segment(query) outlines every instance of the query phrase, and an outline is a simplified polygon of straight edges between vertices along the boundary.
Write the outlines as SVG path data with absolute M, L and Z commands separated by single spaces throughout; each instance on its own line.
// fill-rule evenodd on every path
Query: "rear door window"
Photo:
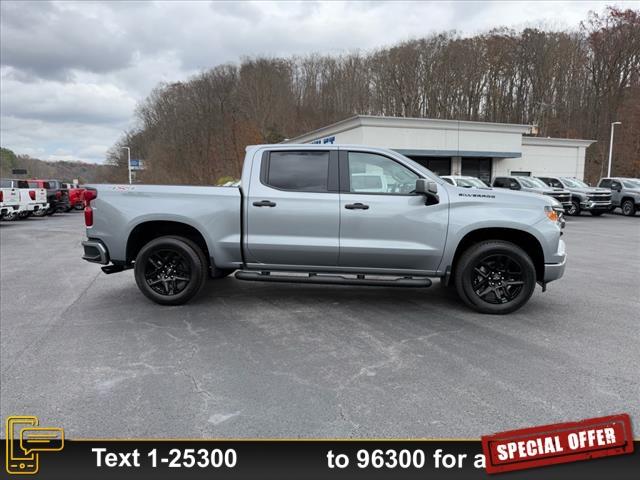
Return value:
M 290 191 L 321 192 L 328 192 L 329 166 L 329 151 L 286 151 L 284 152 L 270 152 L 267 171 L 264 181 L 267 185 L 278 189 Z

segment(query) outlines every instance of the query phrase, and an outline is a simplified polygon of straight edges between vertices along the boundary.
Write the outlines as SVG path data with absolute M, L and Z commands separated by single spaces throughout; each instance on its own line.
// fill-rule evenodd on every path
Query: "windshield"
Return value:
M 477 178 L 471 177 L 464 177 L 460 178 L 456 178 L 457 186 L 466 187 L 487 188 L 487 185 L 481 180 Z
M 573 178 L 565 177 L 561 177 L 561 180 L 569 187 L 580 188 L 589 187 L 589 185 L 577 179 Z
M 528 188 L 548 188 L 548 187 L 545 183 L 538 179 L 533 177 L 518 177 L 518 179 L 522 185 Z
M 623 185 L 627 188 L 631 188 L 633 189 L 640 188 L 640 179 L 626 179 L 622 181 Z

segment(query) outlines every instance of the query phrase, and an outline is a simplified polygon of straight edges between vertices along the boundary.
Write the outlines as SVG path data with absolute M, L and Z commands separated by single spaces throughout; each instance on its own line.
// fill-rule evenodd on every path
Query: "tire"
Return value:
M 604 214 L 605 212 L 601 210 L 592 210 L 590 212 L 592 216 L 598 217 Z
M 481 313 L 490 314 L 506 314 L 516 311 L 526 303 L 534 292 L 536 283 L 536 274 L 534 265 L 531 259 L 525 251 L 513 243 L 497 240 L 490 240 L 473 245 L 462 254 L 455 269 L 455 283 L 459 296 L 473 309 Z M 519 282 L 510 284 L 506 285 L 507 282 Z
M 155 239 L 143 246 L 136 258 L 134 268 L 136 283 L 143 294 L 156 303 L 164 305 L 180 305 L 186 303 L 199 293 L 204 286 L 207 275 L 207 263 L 205 255 L 199 247 L 192 241 L 182 237 L 172 236 L 164 236 Z M 162 269 L 162 273 L 155 273 Z
M 566 211 L 567 215 L 574 216 L 579 216 L 581 212 L 579 200 L 576 200 L 572 199 L 571 203 L 571 207 L 567 208 Z
M 628 199 L 624 201 L 623 201 L 621 205 L 621 207 L 623 215 L 628 216 L 634 216 L 636 211 L 636 207 L 633 201 Z

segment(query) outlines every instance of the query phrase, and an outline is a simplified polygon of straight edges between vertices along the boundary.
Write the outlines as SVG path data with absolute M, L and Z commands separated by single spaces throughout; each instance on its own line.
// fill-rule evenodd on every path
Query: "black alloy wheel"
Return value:
M 496 304 L 504 304 L 514 300 L 521 292 L 524 284 L 523 273 L 523 269 L 516 259 L 506 254 L 491 254 L 479 260 L 474 267 L 474 275 L 472 281 L 472 287 L 475 294 L 487 303 Z
M 465 303 L 477 311 L 490 314 L 504 314 L 512 312 L 523 306 L 529 299 L 535 290 L 536 280 L 536 271 L 532 260 L 522 248 L 510 242 L 499 240 L 487 240 L 471 246 L 462 254 L 454 267 L 454 276 L 457 293 Z
M 164 236 L 155 239 L 143 246 L 136 258 L 134 267 L 136 283 L 143 294 L 155 302 L 164 305 L 177 305 L 184 304 L 196 295 L 203 287 L 207 277 L 207 271 L 208 265 L 206 257 L 199 246 L 191 240 L 176 236 Z
M 160 295 L 177 295 L 185 289 L 191 280 L 191 270 L 188 259 L 183 255 L 181 251 L 172 249 L 164 249 L 156 251 L 147 257 L 147 263 L 145 269 L 145 280 L 150 288 Z

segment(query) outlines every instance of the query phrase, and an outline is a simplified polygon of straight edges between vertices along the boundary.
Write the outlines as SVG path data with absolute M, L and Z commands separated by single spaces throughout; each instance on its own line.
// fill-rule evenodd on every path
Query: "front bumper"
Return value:
M 558 279 L 562 277 L 564 273 L 566 267 L 566 263 L 567 257 L 565 249 L 565 244 L 563 240 L 559 240 L 558 250 L 554 256 L 557 262 L 553 263 L 545 263 L 544 274 L 544 282 L 547 283 Z
M 610 201 L 606 202 L 596 201 L 584 201 L 586 202 L 581 202 L 580 206 L 582 210 L 588 210 L 586 211 L 595 210 L 599 210 L 606 211 L 610 210 L 612 205 Z
M 83 259 L 89 262 L 105 265 L 109 264 L 109 255 L 106 247 L 101 241 L 97 240 L 90 240 L 83 241 L 82 244 L 84 251 Z

